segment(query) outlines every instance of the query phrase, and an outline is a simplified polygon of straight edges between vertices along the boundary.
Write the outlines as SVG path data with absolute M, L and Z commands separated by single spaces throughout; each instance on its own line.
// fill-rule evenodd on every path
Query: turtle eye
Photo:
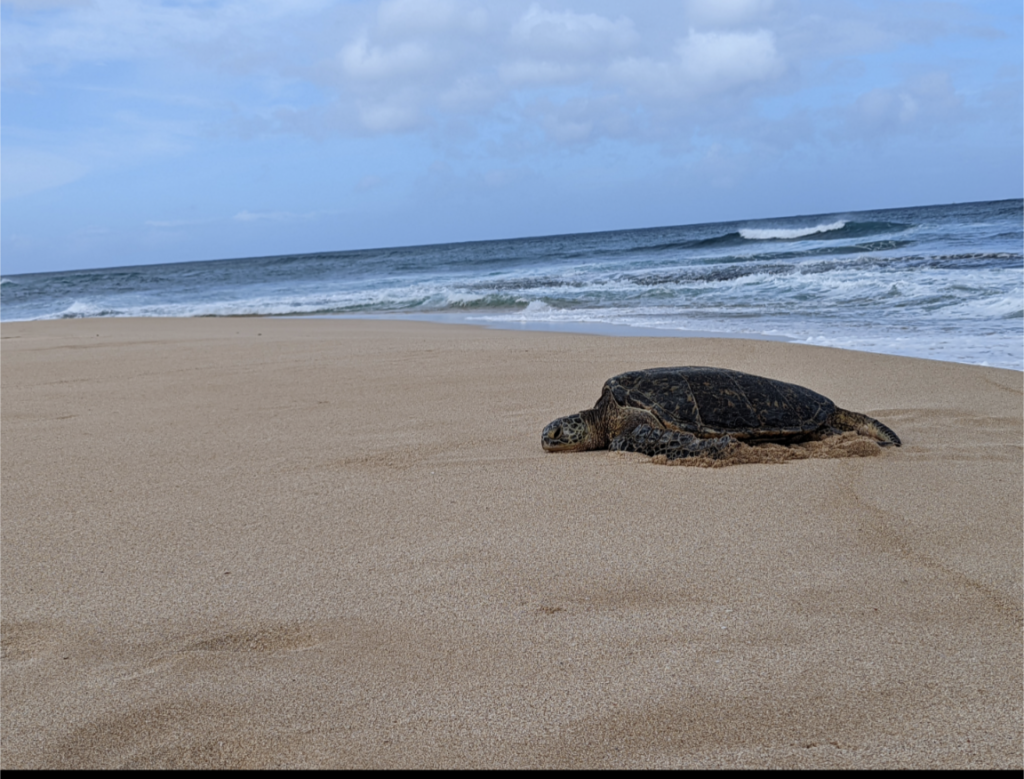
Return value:
M 561 434 L 561 427 L 556 427 L 549 431 L 549 438 L 554 439 L 559 438 Z

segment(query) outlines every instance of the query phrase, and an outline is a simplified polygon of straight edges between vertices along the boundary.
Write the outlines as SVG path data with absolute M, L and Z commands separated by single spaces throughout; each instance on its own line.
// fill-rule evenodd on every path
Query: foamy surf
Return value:
M 637 332 L 688 335 L 695 333 L 776 338 L 846 348 L 1023 369 L 1024 232 L 1021 200 L 735 223 L 722 223 L 485 242 L 31 274 L 2 277 L 0 316 L 4 321 L 92 317 L 301 316 L 451 317 L 487 325 L 545 329 L 632 328 Z
M 794 240 L 818 234 L 831 232 L 843 229 L 846 225 L 847 221 L 837 221 L 827 224 L 801 228 L 743 228 L 739 230 L 740 235 L 747 240 Z

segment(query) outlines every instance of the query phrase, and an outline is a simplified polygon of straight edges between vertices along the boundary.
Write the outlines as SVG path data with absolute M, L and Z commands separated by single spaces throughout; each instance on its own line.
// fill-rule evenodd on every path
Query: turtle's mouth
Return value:
M 547 451 L 556 451 L 565 446 L 561 440 L 562 430 L 561 425 L 554 421 L 544 429 L 542 436 L 542 447 Z

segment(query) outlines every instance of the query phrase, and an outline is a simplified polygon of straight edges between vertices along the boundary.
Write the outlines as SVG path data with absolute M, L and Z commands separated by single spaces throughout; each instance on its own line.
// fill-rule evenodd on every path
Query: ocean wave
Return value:
M 589 287 L 594 283 L 595 279 L 578 280 L 548 276 L 546 277 L 527 277 L 508 279 L 501 279 L 473 282 L 466 285 L 470 289 L 492 291 L 515 291 L 519 292 L 537 289 L 581 289 Z
M 822 215 L 513 240 L 312 254 L 20 275 L 2 278 L 2 313 L 4 321 L 96 317 L 204 317 L 304 315 L 454 317 L 523 323 L 596 322 L 692 331 L 771 334 L 794 339 L 824 338 L 831 345 L 892 351 L 918 349 L 940 358 L 966 354 L 964 339 L 954 348 L 939 347 L 951 333 L 971 338 L 978 353 L 964 362 L 987 360 L 1016 338 L 1017 357 L 997 363 L 1020 369 L 1024 284 L 1019 234 L 1019 205 L 1004 219 L 990 203 L 981 205 Z
M 1007 368 L 1020 371 L 1022 367 L 1019 347 L 1021 332 L 1018 324 L 1007 324 L 981 332 L 972 332 L 948 326 L 937 327 L 935 323 L 917 318 L 892 321 L 889 327 L 880 327 L 878 322 L 824 308 L 818 317 L 809 318 L 798 312 L 775 311 L 771 319 L 751 315 L 745 309 L 716 305 L 705 309 L 690 307 L 681 310 L 646 307 L 622 309 L 583 308 L 570 310 L 539 306 L 515 313 L 474 315 L 467 320 L 498 324 L 507 323 L 546 325 L 608 325 L 662 330 L 667 333 L 703 333 L 736 337 L 769 336 L 815 345 Z M 1018 311 L 1000 318 L 1022 318 L 1018 300 Z
M 759 241 L 768 240 L 792 240 L 843 229 L 848 222 L 840 220 L 828 224 L 802 228 L 745 228 L 738 231 L 743 239 Z
M 202 296 L 189 294 L 172 301 L 133 294 L 107 294 L 72 298 L 56 309 L 29 318 L 72 318 L 114 316 L 213 316 L 335 314 L 386 312 L 435 312 L 492 309 L 517 311 L 528 306 L 564 309 L 637 307 L 647 303 L 684 308 L 698 304 L 729 306 L 770 316 L 772 309 L 803 310 L 808 317 L 818 316 L 818 307 L 827 305 L 862 314 L 886 305 L 921 311 L 972 301 L 989 301 L 993 295 L 1010 293 L 1014 308 L 989 309 L 989 315 L 1001 318 L 1018 310 L 1023 278 L 1019 267 L 991 268 L 957 261 L 954 267 L 937 267 L 926 258 L 892 258 L 867 256 L 845 261 L 755 262 L 668 268 L 658 271 L 588 269 L 581 279 L 574 269 L 564 269 L 564 275 L 530 276 L 484 280 L 460 277 L 410 283 L 376 282 L 372 290 L 360 285 L 332 289 L 314 284 L 304 288 L 234 289 L 233 294 L 206 289 Z
M 1005 265 L 1010 264 L 1017 266 L 1024 258 L 1023 254 L 1012 252 L 975 252 L 971 253 L 964 253 L 937 255 L 930 256 L 926 259 L 939 267 L 940 263 L 944 265 L 961 262 L 967 263 L 971 266 L 994 261 L 998 265 Z
M 823 240 L 834 241 L 851 240 L 862 241 L 869 238 L 904 232 L 912 225 L 896 222 L 885 222 L 836 220 L 828 223 L 804 226 L 745 227 L 735 231 L 693 241 L 686 244 L 676 244 L 677 248 L 700 249 L 709 249 L 748 246 L 754 242 L 819 241 Z M 877 243 L 878 248 L 869 250 L 884 249 L 888 243 L 897 244 L 894 239 L 881 239 L 874 242 L 862 243 L 856 248 L 863 249 Z M 823 248 L 816 251 L 828 251 Z
M 545 302 L 540 300 L 535 300 L 529 302 L 524 308 L 514 314 L 486 316 L 477 317 L 481 319 L 491 319 L 495 316 L 502 317 L 508 321 L 524 321 L 537 320 L 542 321 L 556 315 L 557 309 Z
M 47 316 L 41 317 L 44 319 L 71 319 L 101 317 L 132 316 L 132 313 L 124 313 L 116 309 L 105 306 L 97 305 L 82 301 L 75 301 L 64 309 Z
M 786 275 L 796 272 L 796 266 L 792 264 L 778 264 L 752 263 L 747 265 L 729 265 L 690 270 L 680 270 L 663 273 L 646 273 L 641 275 L 623 274 L 622 278 L 630 284 L 643 287 L 654 287 L 684 284 L 710 284 L 729 281 L 752 276 Z
M 516 309 L 528 305 L 530 300 L 518 294 L 483 294 L 443 285 L 419 285 L 411 287 L 389 288 L 371 291 L 362 290 L 329 294 L 293 295 L 285 297 L 265 296 L 200 301 L 136 304 L 125 301 L 76 299 L 62 309 L 31 318 L 40 319 L 72 319 L 98 317 L 205 317 L 316 315 L 386 312 L 399 312 L 489 309 Z
M 1024 310 L 1021 306 L 1021 297 L 993 294 L 985 298 L 969 300 L 958 299 L 951 307 L 949 312 L 960 317 L 984 320 L 991 319 L 1011 320 L 1024 317 Z

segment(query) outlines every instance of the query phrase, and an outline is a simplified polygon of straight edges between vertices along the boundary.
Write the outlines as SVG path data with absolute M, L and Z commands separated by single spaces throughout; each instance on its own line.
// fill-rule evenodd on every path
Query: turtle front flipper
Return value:
M 877 439 L 882 446 L 894 445 L 898 447 L 901 446 L 901 441 L 897 434 L 879 421 L 864 414 L 849 411 L 844 409 L 836 408 L 834 413 L 828 420 L 826 424 L 831 427 L 843 431 L 852 431 Z
M 609 450 L 635 452 L 649 456 L 665 455 L 669 461 L 706 454 L 714 458 L 718 457 L 736 442 L 732 436 L 723 436 L 718 438 L 702 439 L 691 434 L 657 429 L 645 424 L 636 427 L 630 432 L 616 437 L 609 443 Z

